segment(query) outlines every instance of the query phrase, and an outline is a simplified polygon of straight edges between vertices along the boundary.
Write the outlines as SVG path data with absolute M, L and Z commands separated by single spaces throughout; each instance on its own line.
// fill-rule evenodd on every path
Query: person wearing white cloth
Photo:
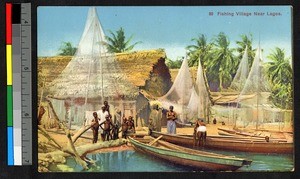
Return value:
M 101 124 L 102 124 L 101 127 L 99 128 L 99 132 L 101 136 L 102 141 L 104 141 L 104 132 L 102 128 L 104 128 L 104 123 L 103 125 L 102 123 L 106 120 L 106 116 L 110 115 L 108 114 L 110 113 L 106 110 L 106 106 L 103 105 L 101 109 L 102 109 L 100 112 L 99 117 L 100 119 L 99 124 Z
M 200 126 L 197 128 L 197 132 L 206 132 L 206 126 Z
M 197 129 L 197 137 L 199 141 L 198 142 L 199 147 L 201 144 L 202 141 L 202 145 L 205 145 L 207 132 L 206 126 L 204 122 L 202 121 L 204 120 L 199 121 L 198 119 L 198 123 L 199 127 Z

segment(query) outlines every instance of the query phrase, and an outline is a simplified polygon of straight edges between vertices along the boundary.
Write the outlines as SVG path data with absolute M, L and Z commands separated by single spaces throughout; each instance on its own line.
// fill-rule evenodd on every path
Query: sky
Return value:
M 253 48 L 257 47 L 260 39 L 261 48 L 264 48 L 263 57 L 266 58 L 272 51 L 276 47 L 284 49 L 287 57 L 291 56 L 292 44 L 292 28 L 291 23 L 292 11 L 291 6 L 102 6 L 96 8 L 98 13 L 99 19 L 106 35 L 110 35 L 109 30 L 114 32 L 121 27 L 125 30 L 125 34 L 128 38 L 133 34 L 133 43 L 139 41 L 143 42 L 135 46 L 134 50 L 156 49 L 161 48 L 165 49 L 168 58 L 175 60 L 185 56 L 187 46 L 195 43 L 191 39 L 196 37 L 200 34 L 205 34 L 209 41 L 216 37 L 220 32 L 224 32 L 230 41 L 230 47 L 237 48 L 236 41 L 241 39 L 242 34 L 253 34 Z M 56 6 L 39 6 L 38 11 L 38 56 L 53 56 L 57 55 L 62 42 L 70 42 L 77 47 L 83 32 L 89 7 L 85 6 L 64 6 L 60 7 Z M 257 12 L 265 14 L 262 15 L 254 14 Z

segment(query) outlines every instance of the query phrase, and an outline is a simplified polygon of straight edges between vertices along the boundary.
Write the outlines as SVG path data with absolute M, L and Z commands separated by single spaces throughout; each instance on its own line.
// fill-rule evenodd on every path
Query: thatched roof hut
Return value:
M 143 51 L 136 52 L 115 54 L 115 58 L 121 75 L 125 73 L 127 81 L 140 90 L 136 97 L 130 98 L 136 91 L 134 90 L 131 95 L 130 90 L 123 90 L 122 86 L 120 92 L 126 96 L 121 101 L 123 104 L 122 109 L 126 115 L 126 108 L 129 115 L 136 114 L 147 121 L 149 110 L 149 105 L 147 108 L 147 98 L 153 98 L 161 96 L 167 92 L 172 85 L 171 78 L 168 67 L 165 64 L 166 53 L 162 50 L 149 50 Z M 77 105 L 74 109 L 70 109 L 74 114 L 85 109 L 82 106 L 85 100 L 84 95 L 86 90 L 85 86 L 87 79 L 80 79 L 78 83 L 75 70 L 74 75 L 70 72 L 70 78 L 66 75 L 63 76 L 69 80 L 63 79 L 64 82 L 61 81 L 63 72 L 70 67 L 69 63 L 72 59 L 72 56 L 57 56 L 53 57 L 38 57 L 38 86 L 39 96 L 41 92 L 43 88 L 43 97 L 48 95 L 55 99 L 60 99 L 66 101 L 71 98 L 72 100 L 71 105 Z M 91 106 L 87 108 L 91 110 L 100 109 L 100 90 L 97 97 L 97 91 L 90 90 L 88 100 Z M 60 111 L 62 117 L 66 112 L 59 110 L 66 104 L 56 103 L 57 108 L 56 111 Z M 69 88 L 73 88 L 76 90 L 70 89 L 69 91 L 64 83 L 71 83 Z M 74 117 L 76 121 L 80 121 L 81 116 L 79 117 Z M 112 105 L 120 105 L 114 104 L 116 100 L 111 99 Z M 53 86 L 54 85 L 59 86 L 52 90 Z M 121 81 L 122 85 L 126 81 Z M 43 82 L 45 82 L 45 87 L 43 87 Z M 114 85 L 119 85 L 115 81 Z M 58 80 L 59 85 L 55 84 Z M 77 83 L 82 86 L 76 86 Z M 54 91 L 59 88 L 62 90 L 60 90 Z
M 134 85 L 138 87 L 146 93 L 151 99 L 151 97 L 155 98 L 164 95 L 168 91 L 172 84 L 171 77 L 169 70 L 165 63 L 166 53 L 162 50 L 147 50 L 143 51 L 139 51 L 128 53 L 122 53 L 116 54 L 116 59 L 118 62 L 120 69 L 127 75 L 127 79 Z M 44 77 L 45 79 L 45 86 L 51 83 L 54 79 L 58 77 L 72 59 L 72 56 L 56 56 L 52 57 L 38 57 L 38 85 L 40 90 L 43 85 Z M 50 94 L 46 87 L 44 93 L 45 95 Z

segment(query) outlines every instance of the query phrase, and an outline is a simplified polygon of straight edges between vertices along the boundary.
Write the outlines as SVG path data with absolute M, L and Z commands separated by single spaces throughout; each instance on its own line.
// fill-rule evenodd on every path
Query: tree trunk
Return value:
M 211 93 L 210 89 L 206 75 L 206 73 L 204 69 L 203 68 L 202 66 L 202 70 L 205 83 L 205 86 L 208 93 L 208 96 L 210 100 L 211 104 L 215 104 L 214 103 Z
M 80 164 L 84 169 L 88 169 L 87 163 L 88 162 L 84 160 L 85 158 L 85 154 L 88 152 L 99 149 L 100 148 L 113 146 L 117 146 L 125 143 L 127 141 L 122 139 L 118 140 L 119 142 L 110 141 L 101 143 L 102 144 L 90 144 L 86 146 L 88 147 L 79 147 L 80 151 L 80 152 L 77 151 L 78 147 L 75 147 L 74 144 L 80 136 L 93 126 L 91 125 L 87 126 L 83 126 L 72 138 L 70 133 L 70 129 L 67 128 L 65 123 L 60 121 L 57 115 L 53 109 L 53 107 L 51 102 L 47 97 L 46 99 L 54 115 L 55 120 L 57 121 L 60 127 L 64 132 L 68 140 L 68 144 L 66 147 L 62 147 L 62 145 L 60 145 L 58 141 L 54 140 L 43 128 L 39 126 L 39 129 L 44 136 L 54 143 L 57 147 L 56 147 L 60 152 L 65 153 L 66 153 L 75 157 L 76 162 Z

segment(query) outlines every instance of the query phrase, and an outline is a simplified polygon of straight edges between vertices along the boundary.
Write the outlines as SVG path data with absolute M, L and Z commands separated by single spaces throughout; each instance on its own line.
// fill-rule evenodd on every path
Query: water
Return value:
M 91 167 L 87 172 L 171 172 L 190 171 L 188 168 L 179 166 L 160 160 L 151 157 L 131 150 L 126 151 L 110 152 L 105 153 L 93 154 L 88 154 L 87 157 L 95 161 L 96 161 L 96 165 L 91 165 Z M 72 157 L 67 159 L 66 165 L 73 169 L 74 173 L 75 172 L 83 171 L 83 168 L 75 162 L 74 158 Z M 50 170 L 53 171 L 57 171 L 57 168 L 52 166 Z
M 213 152 L 226 155 L 231 155 L 242 158 L 246 158 L 252 160 L 252 162 L 250 166 L 244 166 L 238 169 L 237 171 L 248 171 L 246 172 L 252 171 L 250 172 L 262 171 L 285 172 L 292 171 L 294 167 L 294 162 L 293 155 L 291 154 L 266 154 L 256 153 L 238 152 L 234 152 L 215 150 L 207 150 L 205 151 Z
M 136 152 L 131 150 L 123 151 L 113 152 L 94 154 L 89 154 L 86 156 L 96 161 L 96 165 L 92 165 L 87 172 L 189 172 L 198 171 L 193 169 L 186 167 L 179 166 L 162 160 L 157 159 L 145 154 Z M 275 171 L 285 172 L 292 171 L 293 167 L 293 155 L 281 155 L 271 154 L 273 155 L 239 152 L 229 152 L 214 150 L 209 150 L 207 151 L 229 155 L 233 155 L 237 157 L 247 158 L 253 161 L 251 165 L 242 167 L 236 171 L 238 172 Z M 69 171 L 79 172 L 84 170 L 82 167 L 76 163 L 72 156 L 67 161 L 66 165 L 71 169 Z M 61 171 L 56 167 L 53 166 L 49 169 L 52 171 Z

